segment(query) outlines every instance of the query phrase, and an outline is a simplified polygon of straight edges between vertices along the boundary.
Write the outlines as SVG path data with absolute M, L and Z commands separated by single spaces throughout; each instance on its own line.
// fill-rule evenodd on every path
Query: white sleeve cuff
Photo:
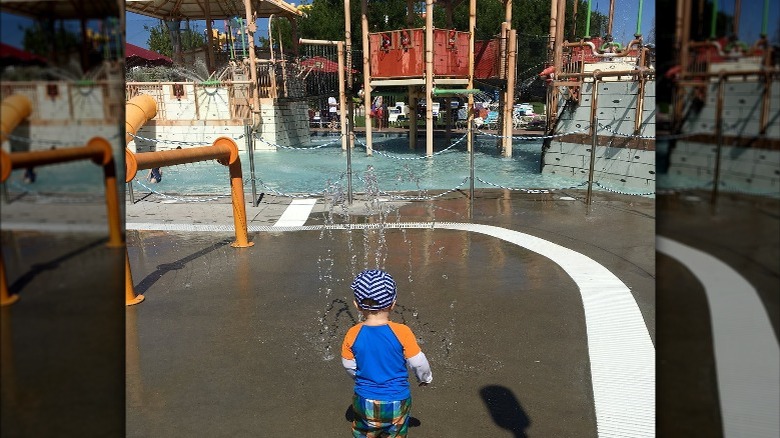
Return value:
M 342 360 L 342 364 L 346 371 L 353 379 L 355 378 L 356 370 L 356 362 L 354 359 L 350 360 L 351 359 L 346 359 L 342 357 L 341 360 Z
M 426 357 L 422 351 L 416 355 L 412 357 L 407 359 L 407 363 L 409 367 L 413 370 L 416 376 L 418 381 L 424 383 L 431 383 L 433 378 L 429 363 Z

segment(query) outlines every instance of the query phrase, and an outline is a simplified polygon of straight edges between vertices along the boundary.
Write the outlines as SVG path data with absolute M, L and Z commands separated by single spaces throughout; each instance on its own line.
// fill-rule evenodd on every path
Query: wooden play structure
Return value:
M 410 109 L 410 148 L 417 148 L 417 99 L 425 99 L 425 140 L 427 157 L 433 156 L 434 97 L 457 96 L 468 96 L 468 108 L 474 108 L 474 99 L 475 55 L 476 0 L 469 0 L 469 28 L 466 32 L 453 29 L 451 22 L 452 11 L 456 4 L 455 0 L 440 0 L 447 12 L 450 22 L 447 29 L 436 29 L 433 25 L 433 0 L 426 1 L 424 14 L 425 28 L 410 28 L 370 33 L 367 15 L 367 0 L 362 0 L 361 15 L 363 54 L 363 72 L 364 108 L 371 108 L 373 94 L 381 95 L 383 87 L 405 87 Z M 505 60 L 497 70 L 501 78 L 506 80 L 505 92 L 502 98 L 504 115 L 501 129 L 503 153 L 507 156 L 511 156 L 512 103 L 514 99 L 516 55 L 516 32 L 511 28 L 512 0 L 504 0 L 505 20 L 501 27 L 499 39 L 500 47 L 497 59 Z M 372 150 L 372 120 L 366 117 L 366 145 L 368 155 Z M 408 23 L 414 14 L 413 2 L 407 1 Z M 467 127 L 471 131 L 473 115 L 469 110 Z M 446 123 L 447 131 L 451 130 L 452 118 L 448 115 Z M 346 25 L 349 40 L 349 20 L 347 16 Z M 345 10 L 349 9 L 348 0 L 345 3 Z M 470 134 L 468 148 L 472 147 Z M 447 108 L 449 113 L 449 103 L 447 99 Z M 347 46 L 352 45 L 348 39 Z

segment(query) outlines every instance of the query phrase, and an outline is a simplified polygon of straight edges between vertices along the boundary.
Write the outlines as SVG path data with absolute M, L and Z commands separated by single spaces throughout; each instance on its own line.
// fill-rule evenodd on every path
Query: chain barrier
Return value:
M 593 183 L 600 187 L 609 192 L 615 193 L 623 195 L 638 196 L 646 196 L 655 195 L 656 193 L 655 191 L 651 192 L 641 193 L 636 193 L 624 192 L 616 190 L 615 190 L 604 185 L 597 181 Z
M 103 193 L 62 193 L 49 195 L 33 189 L 32 185 L 22 186 L 17 182 L 8 180 L 3 183 L 23 194 L 22 196 L 29 194 L 35 198 L 35 202 L 40 203 L 54 202 L 59 203 L 81 204 L 86 203 L 90 204 L 95 203 L 105 203 L 105 198 Z
M 400 157 L 393 155 L 374 149 L 373 148 L 373 153 L 388 158 L 392 159 L 405 161 L 426 159 L 431 158 L 427 156 L 404 157 Z M 463 136 L 454 142 L 446 148 L 440 151 L 433 153 L 431 157 L 443 154 L 447 152 L 462 142 L 466 139 L 468 134 L 464 134 Z M 368 150 L 367 145 L 358 138 L 356 138 L 357 143 L 365 149 Z
M 319 149 L 331 146 L 332 145 L 340 143 L 343 135 L 339 135 L 336 139 L 330 142 L 324 144 L 311 147 L 293 147 L 277 144 L 267 141 L 261 137 L 257 137 L 257 140 L 268 145 L 287 150 L 302 151 L 306 151 Z
M 146 185 L 139 180 L 135 179 L 133 181 L 145 189 L 156 195 L 166 199 L 174 200 L 180 202 L 190 203 L 205 202 L 210 202 L 229 197 L 232 195 L 228 194 L 216 195 L 212 197 L 206 198 L 198 198 L 194 197 L 190 198 L 185 198 L 176 196 L 168 195 L 164 193 L 158 191 Z
M 131 133 L 127 133 L 135 140 L 142 140 L 153 143 L 169 144 L 173 144 L 185 146 L 203 146 L 205 142 L 191 142 L 174 140 L 154 139 L 141 136 Z M 237 141 L 242 139 L 245 137 L 245 133 L 237 137 L 231 139 Z
M 561 188 L 553 189 L 535 189 L 515 188 L 506 186 L 502 186 L 482 179 L 480 177 L 476 177 L 476 181 L 477 180 L 483 183 L 497 188 L 514 191 L 521 191 L 527 193 L 537 194 L 542 193 L 549 193 L 556 190 L 564 190 L 575 189 L 587 185 L 587 181 L 581 183 L 573 186 Z
M 387 197 L 394 200 L 411 201 L 424 201 L 437 199 L 458 190 L 465 185 L 465 183 L 469 181 L 469 177 L 465 177 L 463 181 L 455 187 L 445 191 L 437 195 L 425 196 L 407 196 L 399 195 L 388 192 L 381 190 L 377 190 L 377 193 Z M 366 185 L 367 183 L 363 178 L 358 175 L 357 178 Z
M 599 128 L 606 131 L 611 133 L 617 136 L 630 138 L 649 139 L 656 139 L 656 136 L 645 136 L 638 134 L 631 134 L 621 133 L 611 129 L 610 125 L 606 125 L 599 123 Z
M 318 192 L 314 192 L 302 194 L 299 193 L 295 194 L 290 193 L 286 193 L 279 191 L 274 188 L 269 186 L 261 180 L 255 177 L 255 181 L 259 183 L 263 188 L 277 196 L 292 198 L 308 198 L 312 197 L 323 196 L 327 191 L 327 189 Z M 339 179 L 343 178 L 343 175 L 339 178 Z
M 510 138 L 514 140 L 538 140 L 549 139 L 566 136 L 567 135 L 580 133 L 589 129 L 591 125 L 587 125 L 577 130 L 565 133 L 560 133 L 551 135 L 541 136 L 512 136 L 508 137 L 490 133 L 477 129 L 477 132 L 484 135 L 496 138 Z
M 65 148 L 72 147 L 77 147 L 84 146 L 84 143 L 73 144 L 57 140 L 41 139 L 32 139 L 28 137 L 17 136 L 8 134 L 7 139 L 22 142 L 28 144 L 40 144 L 45 145 L 65 147 Z M 116 139 L 121 136 L 117 133 L 106 140 L 112 140 Z

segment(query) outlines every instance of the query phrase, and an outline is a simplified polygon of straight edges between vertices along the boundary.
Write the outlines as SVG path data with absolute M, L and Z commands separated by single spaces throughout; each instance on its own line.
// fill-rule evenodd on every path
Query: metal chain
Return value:
M 453 188 L 443 192 L 437 195 L 427 196 L 406 196 L 398 195 L 385 191 L 379 190 L 376 192 L 391 199 L 397 200 L 412 201 L 420 201 L 433 200 L 444 196 L 455 191 L 459 190 L 469 179 L 469 177 L 465 177 L 463 181 L 459 184 Z M 365 184 L 366 182 L 362 177 L 358 176 L 356 177 Z
M 646 196 L 655 195 L 656 191 L 644 193 L 635 193 L 623 192 L 609 188 L 609 187 L 605 186 L 599 182 L 595 181 L 594 184 L 606 190 L 607 191 L 615 193 L 624 195 L 639 196 Z
M 167 199 L 171 199 L 180 202 L 190 202 L 194 203 L 199 202 L 209 202 L 224 198 L 231 197 L 230 194 L 217 195 L 212 197 L 206 198 L 186 198 L 168 195 L 164 193 L 158 191 L 144 184 L 136 179 L 132 181 L 154 194 Z
M 477 180 L 485 184 L 490 185 L 494 187 L 504 189 L 506 190 L 521 191 L 528 193 L 548 193 L 552 191 L 559 190 L 565 190 L 578 188 L 583 186 L 587 184 L 587 181 L 574 186 L 562 188 L 554 189 L 535 189 L 515 188 L 504 186 L 489 182 L 484 180 L 479 177 L 476 177 Z
M 537 140 L 550 139 L 564 136 L 572 134 L 576 134 L 584 131 L 590 129 L 590 124 L 577 130 L 565 133 L 560 133 L 551 135 L 543 136 L 512 136 L 508 137 L 490 133 L 477 129 L 480 134 L 492 137 L 499 138 L 510 138 L 514 140 Z
M 205 142 L 190 142 L 174 140 L 156 139 L 144 137 L 131 133 L 127 133 L 134 139 L 142 140 L 157 144 L 157 143 L 168 144 L 174 144 L 188 146 L 203 146 Z M 243 134 L 238 137 L 232 139 L 235 141 L 239 140 L 245 137 L 245 134 Z
M 631 138 L 648 139 L 656 139 L 656 136 L 645 136 L 637 134 L 627 134 L 618 132 L 611 129 L 610 125 L 606 125 L 599 123 L 599 128 L 618 136 Z
M 32 139 L 28 137 L 23 137 L 9 134 L 7 137 L 8 139 L 25 143 L 30 144 L 39 144 L 56 146 L 69 147 L 75 147 L 84 146 L 84 143 L 73 144 L 57 140 L 41 139 Z M 118 139 L 120 136 L 118 133 L 108 138 L 108 140 Z
M 320 145 L 311 147 L 293 147 L 277 144 L 267 141 L 261 137 L 257 138 L 260 142 L 279 148 L 287 150 L 302 151 L 306 151 L 319 149 L 331 146 L 340 142 L 343 136 L 344 135 L 339 135 L 334 141 Z
M 374 149 L 373 148 L 373 152 L 381 156 L 392 159 L 401 160 L 417 160 L 426 159 L 431 158 L 427 156 L 404 157 L 400 157 L 396 156 Z M 446 148 L 440 151 L 433 153 L 431 157 L 443 154 L 447 152 L 453 148 L 467 138 L 467 134 L 466 134 Z M 367 145 L 358 138 L 356 138 L 357 143 L 367 150 L 368 150 Z

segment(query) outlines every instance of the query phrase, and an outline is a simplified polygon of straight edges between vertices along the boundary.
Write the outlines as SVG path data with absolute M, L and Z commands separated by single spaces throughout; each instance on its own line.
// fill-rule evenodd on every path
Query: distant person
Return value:
M 162 172 L 160 168 L 156 167 L 151 169 L 147 177 L 147 180 L 152 183 L 157 183 L 161 182 L 162 178 Z
M 331 96 L 332 97 L 328 97 L 328 103 L 329 121 L 332 129 L 335 130 L 337 122 L 338 105 L 337 101 L 335 97 Z
M 354 305 L 362 314 L 364 320 L 348 330 L 342 346 L 342 363 L 348 374 L 355 380 L 352 407 L 354 414 L 352 428 L 354 437 L 406 437 L 411 413 L 411 394 L 407 366 L 414 372 L 420 387 L 432 383 L 432 373 L 427 359 L 417 343 L 415 335 L 408 326 L 390 321 L 390 315 L 394 308 L 397 295 L 396 284 L 391 275 L 381 270 L 367 270 L 358 274 L 351 285 L 354 295 Z
M 389 124 L 389 113 L 386 101 L 383 101 L 383 103 L 381 107 L 382 112 L 381 121 L 382 121 L 381 126 L 383 128 L 388 128 Z
M 381 131 L 382 127 L 383 110 L 382 112 L 383 99 L 382 96 L 377 96 L 373 101 L 372 105 L 371 112 L 372 117 L 377 120 L 376 121 L 377 126 Z
M 36 180 L 37 175 L 36 174 L 33 167 L 27 167 L 24 172 L 23 178 L 23 182 L 29 184 L 34 183 Z

